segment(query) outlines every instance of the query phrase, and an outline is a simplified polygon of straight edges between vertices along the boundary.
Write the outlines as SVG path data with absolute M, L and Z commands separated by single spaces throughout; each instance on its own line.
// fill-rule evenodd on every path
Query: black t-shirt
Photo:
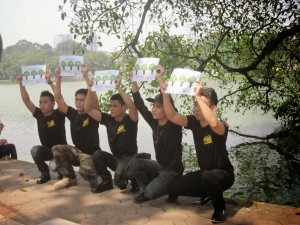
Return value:
M 37 120 L 38 132 L 41 144 L 46 147 L 51 148 L 55 145 L 62 144 L 67 144 L 66 138 L 65 125 L 65 115 L 61 113 L 58 109 L 55 109 L 51 115 L 49 116 L 44 116 L 40 109 L 41 108 L 36 107 L 36 109 L 33 115 L 36 119 Z
M 213 130 L 208 126 L 201 128 L 200 121 L 196 119 L 194 115 L 187 116 L 188 124 L 186 128 L 191 130 L 193 134 L 198 161 L 199 167 L 206 170 L 218 169 L 222 169 L 232 173 L 233 171 L 233 167 L 229 159 L 228 154 L 226 147 L 226 143 L 228 132 L 228 125 L 222 121 L 225 127 L 225 132 L 223 135 L 219 135 L 213 132 Z
M 107 133 L 109 145 L 112 153 L 115 156 L 119 158 L 132 155 L 137 153 L 138 149 L 137 144 L 137 138 L 138 122 L 132 121 L 128 114 L 124 117 L 122 121 L 117 122 L 111 115 L 106 113 L 102 113 L 101 117 L 101 121 L 100 124 L 102 124 L 106 126 Z
M 67 113 L 67 117 L 70 121 L 70 126 L 72 141 L 76 148 L 80 149 L 83 153 L 87 154 L 92 155 L 95 151 L 100 149 L 99 144 L 99 132 L 98 134 L 99 123 L 87 114 L 78 114 L 78 111 L 73 108 L 69 106 L 68 109 Z
M 153 140 L 155 151 L 157 161 L 163 166 L 167 168 L 172 169 L 176 171 L 180 174 L 184 173 L 183 172 L 182 155 L 182 127 L 175 124 L 169 121 L 163 126 L 159 126 L 158 121 L 159 120 L 153 119 L 152 114 L 145 105 L 143 100 L 139 92 L 133 93 L 134 102 L 138 110 L 146 121 L 150 126 L 152 130 Z

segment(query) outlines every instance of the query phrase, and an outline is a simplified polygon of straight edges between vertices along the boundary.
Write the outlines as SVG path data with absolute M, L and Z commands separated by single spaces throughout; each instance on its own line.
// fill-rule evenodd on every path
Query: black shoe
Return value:
M 113 187 L 112 180 L 103 180 L 99 185 L 94 188 L 92 188 L 92 193 L 99 193 L 109 190 L 113 189 Z
M 225 210 L 215 210 L 212 216 L 211 222 L 212 221 L 213 223 L 217 223 L 225 221 L 226 217 L 225 216 Z
M 58 172 L 58 180 L 62 180 L 63 179 L 63 175 L 62 174 Z
M 50 174 L 48 173 L 44 173 L 40 176 L 41 177 L 37 179 L 37 184 L 42 184 L 48 182 L 50 180 L 51 180 Z
M 135 197 L 134 200 L 135 203 L 141 203 L 151 200 L 147 198 L 144 194 L 145 193 L 141 193 L 141 194 Z
M 125 190 L 127 187 L 127 180 L 120 180 L 117 185 L 118 186 L 120 190 Z
M 172 203 L 176 203 L 178 198 L 178 196 L 177 195 L 173 195 L 169 194 L 168 198 L 166 200 L 167 202 Z
M 195 201 L 191 204 L 197 205 L 201 205 L 202 206 L 208 203 L 211 199 L 209 196 L 203 196 L 198 200 Z
M 140 189 L 140 188 L 138 184 L 134 179 L 132 182 L 131 180 L 131 186 L 130 191 L 131 193 L 135 193 L 139 191 Z

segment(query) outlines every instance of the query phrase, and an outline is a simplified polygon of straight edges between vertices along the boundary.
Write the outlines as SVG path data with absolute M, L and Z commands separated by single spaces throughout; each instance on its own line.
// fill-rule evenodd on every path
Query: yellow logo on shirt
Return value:
M 82 126 L 84 127 L 89 125 L 89 118 L 87 118 L 83 121 L 83 125 Z
M 47 123 L 48 128 L 55 126 L 55 121 L 53 120 L 49 121 Z
M 205 145 L 210 144 L 213 142 L 211 135 L 208 135 L 204 137 L 203 141 Z
M 122 133 L 126 131 L 125 128 L 125 126 L 124 125 L 120 125 L 118 128 L 117 134 L 118 134 Z

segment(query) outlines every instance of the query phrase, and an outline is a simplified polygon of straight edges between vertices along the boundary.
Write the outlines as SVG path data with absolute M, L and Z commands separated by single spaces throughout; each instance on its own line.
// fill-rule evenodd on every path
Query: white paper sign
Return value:
M 159 63 L 159 58 L 138 58 L 135 65 L 134 70 L 133 77 L 133 81 L 150 81 L 155 80 L 156 74 L 156 68 Z
M 115 79 L 119 74 L 119 70 L 102 70 L 100 71 L 95 71 L 94 80 L 92 88 L 92 91 L 101 91 L 114 90 L 115 88 Z
M 174 69 L 168 82 L 168 86 L 166 90 L 166 93 L 176 94 L 180 94 L 193 95 L 194 93 L 194 88 L 196 84 L 197 81 L 199 81 L 202 74 L 201 72 L 195 71 L 189 69 L 185 69 L 177 68 L 178 69 Z
M 83 63 L 84 57 L 82 56 L 75 56 L 71 55 L 73 56 L 60 56 L 60 65 L 62 70 L 61 71 L 61 76 L 76 76 L 81 75 L 81 68 L 80 68 Z
M 22 69 L 22 77 L 23 75 L 22 84 L 24 86 L 26 85 L 46 83 L 45 75 L 44 74 L 46 70 L 46 65 L 33 65 L 29 66 L 23 66 Z

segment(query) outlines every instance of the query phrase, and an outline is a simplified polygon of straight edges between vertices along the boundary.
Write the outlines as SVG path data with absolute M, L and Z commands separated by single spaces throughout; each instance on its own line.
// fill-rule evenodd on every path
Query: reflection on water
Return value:
M 300 205 L 300 165 L 292 161 L 288 160 L 283 156 L 278 154 L 275 150 L 269 148 L 267 144 L 259 144 L 247 145 L 230 149 L 230 156 L 235 169 L 236 178 L 235 183 L 231 189 L 226 192 L 226 195 L 230 197 L 242 199 L 249 199 L 259 201 L 263 201 L 271 203 L 298 206 Z

